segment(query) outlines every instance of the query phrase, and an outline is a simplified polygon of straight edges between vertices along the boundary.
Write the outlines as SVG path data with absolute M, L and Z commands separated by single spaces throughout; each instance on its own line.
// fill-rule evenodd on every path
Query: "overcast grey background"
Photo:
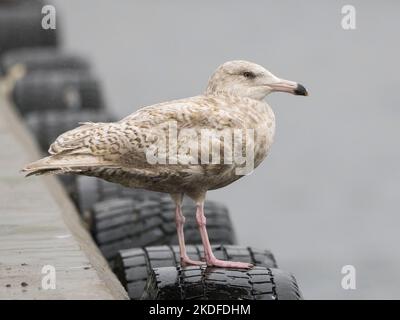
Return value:
M 232 59 L 244 59 L 257 62 L 281 77 L 301 82 L 310 92 L 309 98 L 281 94 L 266 97 L 277 117 L 277 135 L 270 156 L 254 173 L 223 189 L 209 193 L 209 198 L 221 200 L 229 206 L 241 244 L 270 249 L 275 253 L 280 267 L 294 273 L 306 298 L 334 299 L 365 298 L 400 298 L 399 209 L 399 167 L 400 159 L 399 140 L 400 128 L 399 67 L 400 47 L 399 43 L 400 5 L 398 1 L 178 1 L 98 1 L 55 1 L 65 48 L 91 58 L 97 74 L 103 79 L 105 93 L 110 109 L 122 117 L 144 105 L 199 94 L 204 90 L 209 76 L 219 64 Z M 345 4 L 355 5 L 357 12 L 357 30 L 346 31 L 341 28 L 341 7 Z M 357 272 L 357 290 L 344 291 L 341 287 L 341 267 L 348 264 L 355 265 Z

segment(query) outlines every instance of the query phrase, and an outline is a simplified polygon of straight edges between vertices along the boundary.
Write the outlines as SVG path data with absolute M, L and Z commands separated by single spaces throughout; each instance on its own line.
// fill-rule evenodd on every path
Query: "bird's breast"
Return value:
M 257 167 L 265 158 L 267 156 L 274 139 L 275 131 L 275 116 L 272 109 L 268 104 L 264 102 L 260 102 L 251 109 L 251 115 L 249 120 L 247 124 L 247 128 L 254 129 L 254 167 Z

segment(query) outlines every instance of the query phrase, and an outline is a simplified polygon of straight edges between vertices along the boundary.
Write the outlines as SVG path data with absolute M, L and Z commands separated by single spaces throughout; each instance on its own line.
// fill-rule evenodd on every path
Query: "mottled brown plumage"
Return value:
M 78 127 L 59 136 L 49 149 L 50 156 L 30 164 L 23 169 L 28 175 L 54 173 L 73 173 L 94 176 L 130 187 L 170 193 L 177 204 L 177 223 L 181 249 L 182 261 L 188 263 L 196 263 L 187 258 L 184 248 L 183 235 L 179 231 L 179 222 L 184 220 L 180 210 L 182 195 L 186 194 L 195 200 L 199 207 L 197 213 L 200 231 L 202 227 L 202 205 L 207 191 L 225 186 L 241 177 L 236 170 L 240 165 L 236 163 L 225 163 L 225 154 L 232 154 L 233 148 L 232 142 L 220 137 L 221 132 L 230 132 L 233 136 L 233 130 L 254 130 L 254 137 L 243 139 L 241 152 L 245 153 L 249 148 L 254 151 L 254 168 L 258 166 L 267 155 L 273 140 L 275 128 L 275 119 L 272 109 L 262 99 L 272 91 L 285 91 L 295 93 L 299 86 L 295 83 L 278 78 L 260 66 L 246 61 L 232 61 L 221 65 L 210 79 L 206 92 L 202 95 L 145 107 L 117 122 L 109 123 L 85 123 Z M 221 162 L 213 164 L 202 161 L 199 139 L 204 129 L 211 130 L 209 149 L 220 148 Z M 145 152 L 157 145 L 157 157 L 169 159 L 167 164 L 150 163 Z M 211 265 L 232 266 L 218 262 L 208 250 L 204 232 L 202 236 L 206 251 L 206 262 Z M 171 124 L 175 124 L 177 132 L 176 153 L 171 145 Z M 248 265 L 233 263 L 237 267 L 248 267 Z M 197 147 L 199 152 L 190 152 Z

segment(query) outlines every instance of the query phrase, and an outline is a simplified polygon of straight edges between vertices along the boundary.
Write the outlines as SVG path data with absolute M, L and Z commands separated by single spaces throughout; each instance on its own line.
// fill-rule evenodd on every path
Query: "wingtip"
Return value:
M 32 171 L 32 169 L 28 167 L 25 167 L 21 169 L 20 168 L 19 173 L 26 175 L 25 176 L 25 178 L 30 176 L 33 175 L 34 175 L 34 171 Z
M 38 175 L 37 174 L 36 172 L 30 172 L 24 175 L 26 176 L 23 177 L 27 178 L 34 175 Z

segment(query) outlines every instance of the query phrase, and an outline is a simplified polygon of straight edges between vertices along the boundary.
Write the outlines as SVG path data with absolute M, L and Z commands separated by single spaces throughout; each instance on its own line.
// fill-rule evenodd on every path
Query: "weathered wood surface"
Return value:
M 81 225 L 77 212 L 60 184 L 54 177 L 38 177 L 26 178 L 19 172 L 23 165 L 40 157 L 36 145 L 13 107 L 5 97 L 3 87 L 0 86 L 0 154 L 0 299 L 128 299 L 127 294 L 111 271 L 87 232 Z M 53 265 L 56 271 L 56 289 L 42 289 L 42 269 L 44 265 Z

